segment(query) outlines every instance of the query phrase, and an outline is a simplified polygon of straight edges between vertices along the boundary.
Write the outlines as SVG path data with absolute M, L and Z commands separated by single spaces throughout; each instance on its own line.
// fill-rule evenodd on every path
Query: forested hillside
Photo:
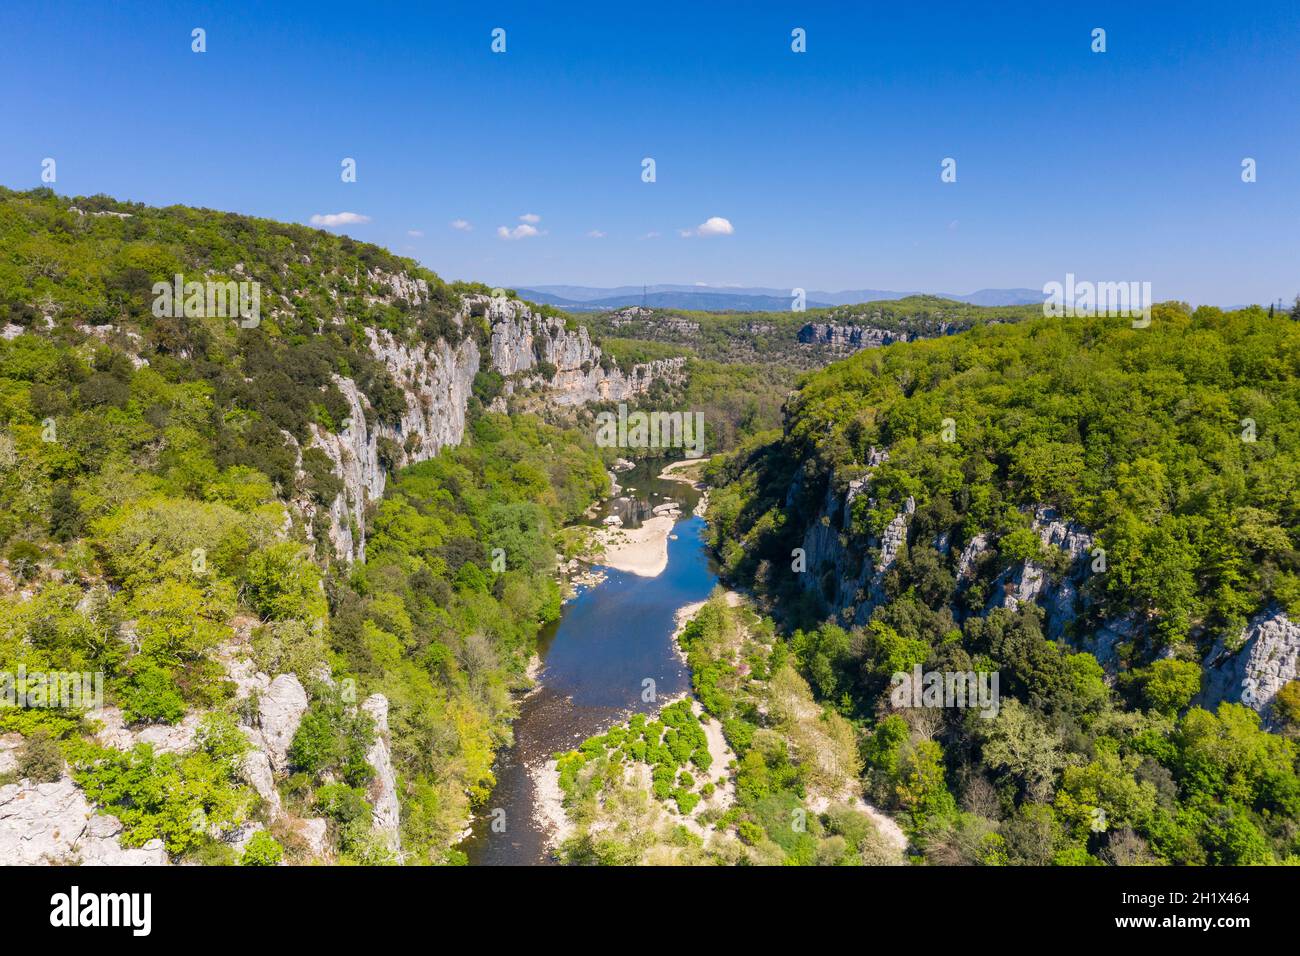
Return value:
M 519 685 L 539 627 L 560 611 L 551 531 L 582 512 L 608 486 L 604 467 L 587 437 L 523 416 L 492 414 L 471 394 L 459 409 L 428 408 L 447 354 L 467 387 L 490 335 L 488 318 L 465 309 L 461 296 L 483 290 L 456 286 L 379 248 L 303 227 L 189 208 L 156 209 L 99 198 L 72 200 L 41 191 L 0 193 L 0 670 L 7 674 L 69 672 L 104 675 L 105 709 L 0 707 L 0 784 L 29 779 L 74 802 L 64 767 L 92 804 L 121 820 L 121 832 L 82 840 L 36 809 L 24 839 L 69 862 L 104 850 L 110 860 L 234 862 L 329 860 L 442 862 L 490 785 L 493 753 L 509 735 L 510 689 Z M 261 282 L 261 323 L 243 328 L 239 318 L 155 316 L 153 283 L 192 278 Z M 373 491 L 406 464 L 381 501 L 344 487 L 359 479 Z M 360 523 L 369 534 L 364 561 L 351 545 Z M 364 454 L 377 455 L 381 471 L 355 475 Z M 408 441 L 373 437 L 380 425 Z
M 788 404 L 783 431 L 759 437 L 714 466 L 710 533 L 730 579 L 755 591 L 790 631 L 790 650 L 825 707 L 852 721 L 860 736 L 867 796 L 908 820 L 914 846 L 932 863 L 1252 863 L 1295 860 L 1300 853 L 1300 689 L 1295 669 L 1300 637 L 1300 397 L 1300 323 L 1256 309 L 1233 312 L 1158 305 L 1148 329 L 1110 318 L 1041 319 L 860 353 L 811 376 Z M 998 673 L 1002 706 L 991 720 L 967 708 L 902 706 L 891 699 L 891 677 L 919 666 L 926 671 Z
M 979 325 L 1021 321 L 1041 311 L 1027 306 L 981 307 L 933 296 L 920 296 L 803 311 L 718 313 L 632 307 L 583 316 L 606 351 L 623 365 L 677 356 L 686 358 L 686 375 L 675 388 L 664 388 L 663 400 L 705 414 L 711 453 L 730 450 L 760 432 L 780 426 L 783 403 L 805 373 L 819 369 L 859 347 L 871 347 L 876 340 L 920 338 L 951 334 Z M 866 341 L 853 347 L 842 342 L 855 333 Z

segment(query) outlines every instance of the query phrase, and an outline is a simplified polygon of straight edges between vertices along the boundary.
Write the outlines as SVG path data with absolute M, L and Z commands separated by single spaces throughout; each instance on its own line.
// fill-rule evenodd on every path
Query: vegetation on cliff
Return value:
M 374 736 L 368 722 L 311 676 L 320 672 L 388 697 L 405 850 L 411 862 L 444 861 L 473 803 L 490 788 L 492 753 L 509 734 L 509 689 L 519 683 L 538 628 L 559 612 L 551 532 L 583 511 L 608 481 L 588 437 L 532 419 L 489 415 L 472 399 L 465 443 L 399 475 L 372 515 L 366 563 L 331 563 L 319 517 L 337 492 L 338 477 L 316 448 L 304 451 L 299 475 L 293 438 L 305 446 L 310 424 L 334 432 L 348 412 L 333 375 L 355 379 L 380 420 L 406 406 L 402 391 L 366 344 L 366 330 L 382 329 L 409 343 L 486 335 L 486 325 L 472 316 L 463 330 L 452 320 L 465 290 L 381 249 L 304 227 L 181 207 L 168 208 L 0 190 L 0 325 L 8 325 L 0 350 L 0 671 L 102 673 L 106 699 L 137 729 L 207 713 L 212 728 L 187 755 L 118 752 L 89 742 L 96 727 L 76 708 L 0 708 L 0 730 L 60 739 L 74 776 L 94 800 L 123 819 L 127 846 L 160 836 L 173 855 L 219 862 L 209 830 L 268 814 L 237 772 L 243 738 L 231 730 L 240 712 L 221 654 L 242 647 L 267 674 L 298 673 L 313 698 L 290 754 L 292 774 L 280 784 L 288 806 L 328 817 L 341 853 L 368 860 L 355 820 L 369 828 L 364 752 Z M 154 316 L 152 286 L 179 273 L 195 279 L 260 280 L 263 316 L 257 328 L 241 328 L 237 318 Z M 393 279 L 425 282 L 423 302 L 393 292 Z M 292 502 L 305 496 L 318 505 L 314 524 Z M 262 840 L 252 857 L 275 856 Z
M 863 352 L 810 377 L 789 404 L 785 432 L 760 436 L 713 467 L 711 535 L 729 576 L 752 587 L 781 614 L 793 660 L 827 706 L 852 721 L 861 742 L 866 793 L 909 821 L 914 846 L 933 862 L 1089 863 L 1096 862 L 1252 863 L 1294 859 L 1300 854 L 1298 753 L 1286 688 L 1275 711 L 1281 732 L 1267 733 L 1249 706 L 1223 702 L 1211 712 L 1193 705 L 1201 686 L 1201 661 L 1217 639 L 1235 648 L 1247 619 L 1269 606 L 1300 614 L 1300 324 L 1253 308 L 1236 312 L 1158 305 L 1149 328 L 1133 328 L 1128 320 L 1088 317 L 976 328 L 962 335 Z M 1004 608 L 995 589 L 1028 560 L 1058 579 L 1067 556 L 1044 546 L 1029 522 L 1043 504 L 1095 536 L 1077 615 L 1059 640 L 1048 640 L 1042 611 L 1031 602 Z M 1000 673 L 1002 708 L 990 719 L 969 709 L 900 707 L 890 703 L 891 676 L 919 665 L 927 671 Z M 837 588 L 828 567 L 799 565 L 797 553 L 816 524 L 828 524 L 847 560 L 879 562 L 881 534 L 903 514 L 905 538 L 875 597 L 861 591 L 842 608 L 828 605 Z M 1116 642 L 1112 680 L 1092 655 L 1074 650 L 1115 620 L 1132 621 L 1132 637 Z M 827 496 L 843 502 L 851 483 L 868 476 L 839 527 L 822 512 Z M 987 539 L 963 570 L 960 555 L 980 533 Z

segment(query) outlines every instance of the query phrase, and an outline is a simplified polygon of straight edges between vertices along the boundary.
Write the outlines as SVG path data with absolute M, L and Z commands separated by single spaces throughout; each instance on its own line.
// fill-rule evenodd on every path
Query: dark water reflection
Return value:
M 514 728 L 516 743 L 497 758 L 495 790 L 461 847 L 476 866 L 546 863 L 545 836 L 533 815 L 534 793 L 527 769 L 611 726 L 632 711 L 656 711 L 662 704 L 642 702 L 643 681 L 653 678 L 659 702 L 690 689 L 689 673 L 673 651 L 671 639 L 676 611 L 684 605 L 706 599 L 717 579 L 703 541 L 704 521 L 690 514 L 700 494 L 687 484 L 657 478 L 662 462 L 655 462 L 617 476 L 629 500 L 610 502 L 600 516 L 618 512 L 627 524 L 639 523 L 656 505 L 670 499 L 682 505 L 683 516 L 668 543 L 668 568 L 653 579 L 611 570 L 604 584 L 585 591 L 566 606 L 560 620 L 541 639 L 539 650 L 543 663 L 539 688 L 523 701 Z M 505 832 L 492 833 L 490 812 L 499 808 L 505 811 Z

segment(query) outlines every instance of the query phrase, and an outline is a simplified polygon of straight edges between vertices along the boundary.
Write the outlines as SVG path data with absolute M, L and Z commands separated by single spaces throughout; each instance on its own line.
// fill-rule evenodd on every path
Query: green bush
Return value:
M 186 705 L 172 676 L 167 670 L 156 666 L 146 665 L 118 688 L 118 695 L 124 718 L 128 723 L 141 722 L 174 723 L 182 718 L 186 711 Z
M 283 848 L 270 834 L 263 830 L 259 830 L 251 838 L 245 848 L 239 864 L 246 866 L 277 866 L 283 859 Z
M 17 756 L 17 774 L 20 779 L 29 779 L 36 783 L 55 782 L 63 776 L 64 762 L 63 754 L 57 741 L 48 731 L 36 730 L 25 738 Z

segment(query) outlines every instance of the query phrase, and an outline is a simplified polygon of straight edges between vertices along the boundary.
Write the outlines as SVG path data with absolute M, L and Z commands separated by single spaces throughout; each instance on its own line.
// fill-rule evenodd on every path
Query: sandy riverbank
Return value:
M 698 486 L 701 479 L 700 473 L 709 460 L 708 458 L 699 458 L 693 459 L 689 458 L 670 463 L 663 468 L 659 475 L 659 479 L 681 482 Z
M 559 781 L 558 763 L 554 758 L 527 769 L 534 788 L 534 822 L 544 832 L 547 848 L 556 849 L 574 833 L 574 827 L 564 808 L 564 794 Z
M 668 537 L 679 515 L 678 511 L 645 519 L 639 528 L 601 528 L 597 535 L 604 551 L 598 563 L 615 569 L 647 577 L 655 577 L 663 573 L 668 564 Z

